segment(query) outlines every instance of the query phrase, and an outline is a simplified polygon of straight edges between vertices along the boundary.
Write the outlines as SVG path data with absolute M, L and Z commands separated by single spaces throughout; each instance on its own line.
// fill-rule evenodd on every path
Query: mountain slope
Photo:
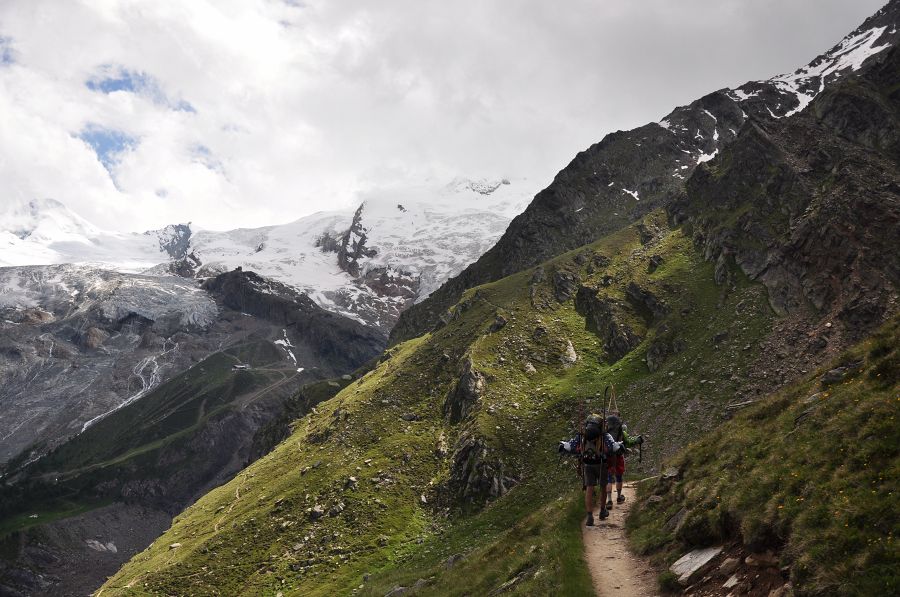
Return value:
M 217 337 L 220 346 L 191 367 L 167 380 L 164 375 L 140 396 L 84 426 L 82 431 L 41 456 L 25 453 L 0 470 L 0 543 L 5 546 L 0 562 L 0 591 L 18 591 L 24 594 L 85 593 L 93 590 L 127 559 L 145 547 L 171 523 L 171 517 L 208 490 L 226 481 L 270 447 L 286 410 L 302 414 L 349 382 L 339 378 L 303 390 L 299 401 L 293 397 L 302 383 L 348 373 L 376 356 L 384 344 L 384 337 L 356 322 L 322 310 L 306 296 L 249 272 L 234 271 L 207 280 L 203 288 L 219 309 L 214 326 L 231 334 Z
M 868 64 L 868 59 L 895 45 L 900 35 L 900 2 L 893 0 L 836 46 L 793 74 L 746 84 L 734 90 L 722 89 L 674 111 L 658 123 L 652 123 L 631 131 L 613 133 L 576 156 L 512 223 L 494 247 L 428 298 L 403 314 L 391 334 L 391 343 L 414 337 L 431 329 L 446 310 L 456 302 L 465 290 L 537 264 L 557 253 L 568 250 L 599 238 L 684 194 L 684 182 L 698 165 L 706 162 L 734 140 L 744 122 L 774 120 L 796 114 L 825 89 Z
M 869 341 L 844 354 L 829 367 L 736 416 L 734 420 L 694 442 L 671 463 L 672 471 L 656 482 L 647 484 L 637 512 L 628 524 L 635 544 L 668 564 L 692 547 L 726 543 L 729 558 L 770 549 L 778 555 L 772 564 L 726 573 L 715 572 L 695 585 L 695 591 L 717 588 L 733 574 L 741 587 L 771 583 L 774 590 L 784 582 L 774 567 L 788 565 L 795 595 L 849 595 L 896 594 L 900 589 L 897 549 L 893 541 L 900 529 L 896 514 L 900 505 L 900 427 L 895 417 L 900 375 L 900 320 L 895 319 Z
M 713 280 L 713 268 L 680 232 L 669 230 L 659 215 L 644 224 L 659 232 L 645 247 L 635 226 L 590 247 L 546 264 L 544 281 L 534 282 L 529 271 L 474 291 L 459 305 L 457 317 L 432 335 L 396 347 L 384 363 L 303 420 L 292 437 L 225 486 L 211 492 L 181 516 L 170 531 L 111 581 L 103 594 L 114 593 L 129 583 L 151 592 L 229 592 L 278 590 L 309 595 L 349 592 L 366 572 L 380 572 L 374 587 L 414 574 L 433 575 L 454 551 L 468 552 L 471 560 L 433 579 L 425 593 L 485 593 L 507 580 L 509 555 L 501 556 L 489 574 L 472 572 L 483 561 L 476 554 L 509 550 L 507 530 L 518 536 L 517 541 L 542 541 L 521 531 L 538 510 L 545 519 L 546 541 L 565 541 L 565 524 L 571 523 L 568 497 L 575 481 L 570 468 L 559 466 L 554 442 L 566 433 L 579 404 L 572 396 L 591 396 L 606 383 L 617 383 L 635 427 L 661 437 L 669 421 L 654 414 L 649 403 L 686 406 L 699 412 L 682 432 L 722 417 L 728 400 L 769 382 L 751 375 L 730 379 L 730 370 L 750 372 L 769 319 L 761 287 L 739 281 L 717 313 L 721 292 Z M 573 297 L 557 302 L 553 271 L 574 272 L 583 278 L 580 287 L 599 293 L 596 301 L 613 300 L 614 312 L 644 339 L 620 361 L 589 328 Z M 580 555 L 526 546 L 515 553 L 524 555 L 522 590 L 541 591 L 563 581 L 561 571 L 577 568 Z M 660 321 L 642 315 L 639 298 L 626 298 L 632 281 L 667 306 Z M 651 347 L 681 337 L 686 347 L 678 354 L 655 350 L 657 369 L 649 374 L 646 359 Z M 727 349 L 711 352 L 708 342 L 720 325 L 731 332 Z M 701 381 L 722 391 L 694 400 L 684 392 Z M 658 442 L 646 460 L 654 463 L 677 439 Z M 667 264 L 648 275 L 646 262 L 656 252 Z M 231 553 L 232 567 L 218 561 L 216 554 Z M 670 385 L 668 395 L 649 392 L 650 387 Z M 607 275 L 616 279 L 611 286 L 602 286 Z M 498 313 L 508 321 L 497 325 Z

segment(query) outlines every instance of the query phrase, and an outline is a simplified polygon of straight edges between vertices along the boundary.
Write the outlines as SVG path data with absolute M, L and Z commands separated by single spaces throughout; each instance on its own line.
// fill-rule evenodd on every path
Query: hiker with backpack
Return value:
M 606 422 L 602 416 L 597 414 L 592 414 L 586 418 L 580 445 L 580 465 L 585 495 L 585 504 L 587 515 L 586 526 L 593 526 L 594 488 L 600 486 L 600 499 L 601 509 L 599 515 L 601 521 L 609 516 L 608 510 L 605 506 L 607 463 L 610 458 L 614 458 L 616 451 L 621 449 L 606 432 L 605 427 Z
M 606 509 L 611 510 L 613 506 L 612 497 L 612 484 L 615 479 L 617 495 L 617 503 L 622 504 L 625 500 L 623 493 L 623 479 L 625 471 L 625 455 L 628 449 L 636 445 L 641 446 L 645 440 L 641 434 L 636 437 L 628 435 L 626 426 L 622 421 L 617 411 L 608 416 L 606 422 L 607 432 L 611 438 L 620 448 L 616 454 L 607 460 L 607 484 L 603 493 L 606 497 Z

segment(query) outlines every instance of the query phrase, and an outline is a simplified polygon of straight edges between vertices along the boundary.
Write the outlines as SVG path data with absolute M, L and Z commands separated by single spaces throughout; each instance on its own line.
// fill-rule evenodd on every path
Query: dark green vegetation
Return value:
M 900 516 L 900 422 L 897 418 L 900 398 L 900 319 L 896 318 L 869 341 L 843 354 L 831 367 L 833 383 L 823 383 L 823 370 L 749 408 L 714 432 L 692 444 L 672 462 L 678 476 L 644 484 L 644 496 L 629 521 L 633 543 L 644 553 L 652 553 L 659 562 L 670 563 L 690 548 L 738 540 L 754 551 L 770 547 L 780 552 L 782 564 L 790 567 L 796 595 L 884 595 L 900 593 Z
M 574 471 L 556 455 L 555 443 L 570 432 L 582 397 L 589 399 L 588 409 L 600 409 L 604 385 L 614 382 L 631 428 L 667 440 L 648 444 L 644 466 L 651 466 L 702 427 L 722 419 L 726 404 L 758 383 L 748 374 L 772 319 L 763 289 L 734 272 L 729 285 L 715 285 L 713 268 L 679 230 L 669 228 L 663 215 L 657 212 L 638 224 L 530 270 L 469 291 L 436 332 L 394 347 L 377 367 L 298 422 L 291 437 L 228 483 L 210 492 L 176 519 L 172 529 L 107 583 L 103 594 L 284 592 L 308 595 L 349 593 L 380 594 L 393 585 L 418 581 L 420 594 L 484 594 L 503 585 L 529 595 L 552 592 L 563 586 L 579 594 L 589 590 L 576 523 L 582 514 Z M 616 347 L 625 326 L 635 346 L 620 359 Z M 650 274 L 648 264 L 654 254 L 664 261 Z M 446 560 L 457 553 L 464 558 L 449 567 Z

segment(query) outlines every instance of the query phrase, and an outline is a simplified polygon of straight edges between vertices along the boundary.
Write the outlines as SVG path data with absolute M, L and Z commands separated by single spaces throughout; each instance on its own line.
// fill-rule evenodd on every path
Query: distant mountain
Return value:
M 446 185 L 430 185 L 372 193 L 357 207 L 340 211 L 317 213 L 283 225 L 220 232 L 196 230 L 189 224 L 180 224 L 142 233 L 120 234 L 99 229 L 52 198 L 11 205 L 0 217 L 0 266 L 56 264 L 82 264 L 128 273 L 206 277 L 241 267 L 287 285 L 312 297 L 321 307 L 356 319 L 387 332 L 404 309 L 420 300 L 481 255 L 499 238 L 512 218 L 526 207 L 533 190 L 523 182 L 457 179 Z
M 0 411 L 0 465 L 18 455 L 26 459 L 42 455 L 64 440 L 82 432 L 111 413 L 146 396 L 171 377 L 216 352 L 250 342 L 269 344 L 278 368 L 291 372 L 295 389 L 300 383 L 347 373 L 378 354 L 385 342 L 384 334 L 358 322 L 324 310 L 300 292 L 246 272 L 233 272 L 212 278 L 201 287 L 198 281 L 175 277 L 128 274 L 75 265 L 0 268 Z

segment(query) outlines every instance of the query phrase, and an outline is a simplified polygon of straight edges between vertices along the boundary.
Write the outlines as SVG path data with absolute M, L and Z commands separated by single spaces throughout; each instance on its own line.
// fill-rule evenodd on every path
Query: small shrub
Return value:
M 659 575 L 658 580 L 658 584 L 661 591 L 665 593 L 675 594 L 679 592 L 681 588 L 678 582 L 677 577 L 673 572 L 666 570 Z

